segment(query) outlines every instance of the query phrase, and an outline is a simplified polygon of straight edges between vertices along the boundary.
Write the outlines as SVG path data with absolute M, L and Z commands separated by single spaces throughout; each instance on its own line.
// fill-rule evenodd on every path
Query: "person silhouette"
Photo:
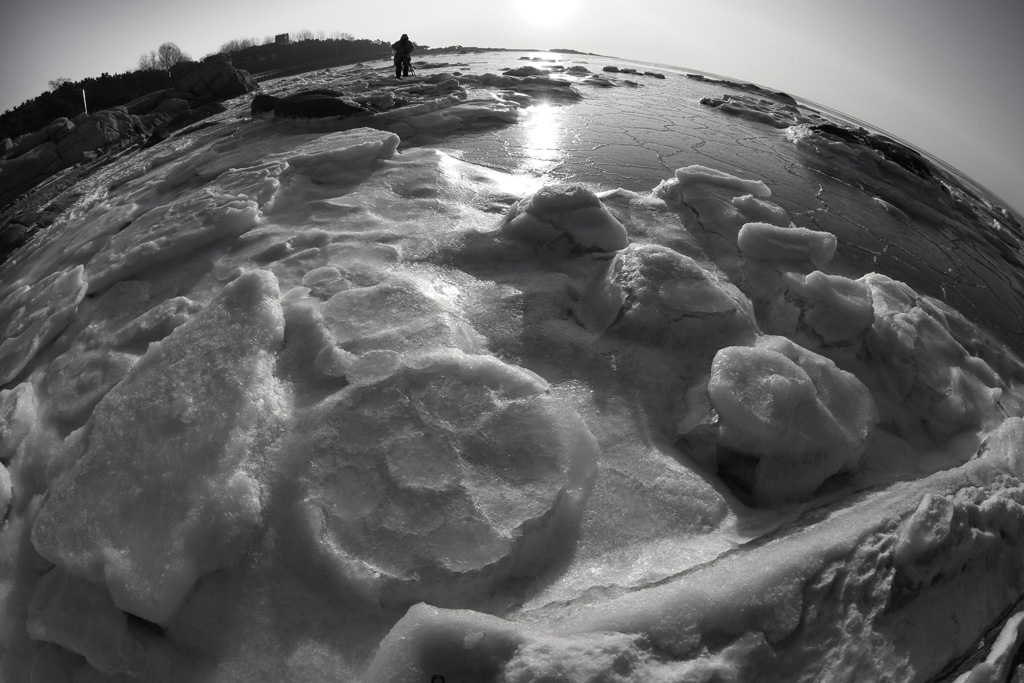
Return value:
M 409 39 L 407 34 L 402 34 L 401 39 L 391 46 L 395 50 L 394 61 L 396 73 L 396 78 L 408 77 L 411 63 L 411 54 L 414 49 L 414 45 Z

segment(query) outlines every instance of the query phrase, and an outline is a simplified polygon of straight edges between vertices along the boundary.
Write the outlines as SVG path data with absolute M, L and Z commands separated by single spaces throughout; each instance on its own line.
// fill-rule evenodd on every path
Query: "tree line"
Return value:
M 84 111 L 82 90 L 90 112 L 122 105 L 151 92 L 172 88 L 178 79 L 200 67 L 200 62 L 196 62 L 173 43 L 165 43 L 156 50 L 140 56 L 138 69 L 118 74 L 105 73 L 78 81 L 62 78 L 50 80 L 50 90 L 0 115 L 0 139 L 18 137 L 41 128 L 59 117 L 73 118 Z M 389 43 L 381 40 L 355 39 L 350 34 L 336 33 L 328 37 L 322 32 L 300 31 L 287 41 L 274 36 L 258 41 L 254 39 L 237 39 L 223 44 L 218 52 L 229 58 L 234 66 L 255 75 L 264 72 L 281 72 L 305 67 L 316 68 L 368 60 L 390 58 L 392 52 Z

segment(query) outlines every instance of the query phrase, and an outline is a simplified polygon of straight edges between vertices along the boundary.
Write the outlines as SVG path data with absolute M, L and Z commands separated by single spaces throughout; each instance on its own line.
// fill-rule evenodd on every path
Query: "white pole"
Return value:
M 83 88 L 82 90 L 83 104 L 85 111 L 86 114 L 88 114 L 88 108 L 86 98 L 86 92 Z

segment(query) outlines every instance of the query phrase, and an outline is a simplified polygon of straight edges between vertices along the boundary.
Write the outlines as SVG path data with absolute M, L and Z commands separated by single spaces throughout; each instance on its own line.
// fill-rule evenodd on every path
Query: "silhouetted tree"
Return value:
M 149 70 L 169 70 L 174 66 L 180 63 L 192 61 L 190 56 L 183 52 L 177 45 L 172 42 L 168 42 L 163 44 L 155 51 L 140 56 L 139 63 L 139 69 L 144 71 Z
M 61 77 L 48 82 L 49 87 L 51 91 L 55 91 L 65 84 L 71 82 L 69 78 L 65 78 Z
M 160 69 L 157 53 L 153 50 L 151 53 L 140 55 L 138 67 L 140 71 L 155 71 Z
M 229 41 L 225 43 L 220 47 L 219 52 L 222 54 L 229 54 L 259 45 L 260 43 L 256 38 L 242 38 Z
M 190 56 L 183 52 L 177 45 L 172 42 L 168 42 L 161 45 L 157 51 L 159 61 L 161 68 L 168 70 L 172 67 L 180 63 L 192 61 Z

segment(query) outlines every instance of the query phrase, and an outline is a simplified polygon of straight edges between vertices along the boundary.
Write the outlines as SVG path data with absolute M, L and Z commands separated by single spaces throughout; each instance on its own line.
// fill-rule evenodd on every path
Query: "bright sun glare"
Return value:
M 580 0 L 513 0 L 514 5 L 519 13 L 529 22 L 544 27 L 561 25 L 577 16 L 581 4 Z

